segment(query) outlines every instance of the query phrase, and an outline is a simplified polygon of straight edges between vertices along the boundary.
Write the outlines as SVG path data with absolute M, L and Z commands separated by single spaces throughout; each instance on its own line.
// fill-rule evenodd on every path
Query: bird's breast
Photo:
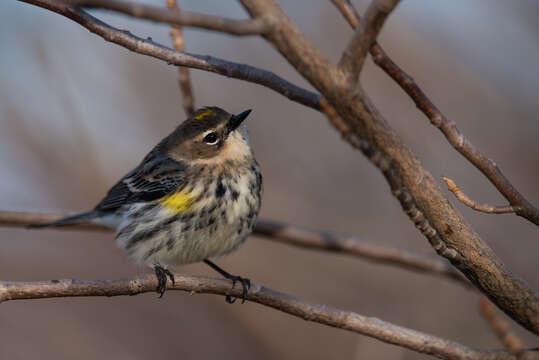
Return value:
M 209 257 L 223 255 L 237 248 L 246 238 L 253 228 L 259 211 L 262 186 L 262 178 L 255 162 L 249 166 L 233 171 L 214 171 L 206 169 L 207 173 L 200 173 L 197 179 L 190 180 L 191 186 L 185 186 L 179 191 L 155 202 L 131 205 L 125 212 L 124 220 L 117 230 L 117 244 L 126 251 L 137 261 L 143 263 L 159 263 L 163 265 L 174 265 L 197 262 Z

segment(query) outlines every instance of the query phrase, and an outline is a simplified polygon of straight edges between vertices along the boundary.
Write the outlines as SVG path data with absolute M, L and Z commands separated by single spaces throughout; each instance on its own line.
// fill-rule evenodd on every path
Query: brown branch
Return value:
M 364 259 L 374 262 L 394 266 L 427 274 L 440 276 L 458 282 L 468 288 L 471 284 L 457 272 L 445 261 L 415 253 L 407 250 L 367 243 L 356 238 L 340 236 L 329 232 L 314 230 L 310 230 L 281 222 L 259 219 L 254 229 L 253 234 L 278 242 L 304 248 L 335 252 Z M 0 211 L 0 226 L 24 228 L 32 224 L 53 221 L 66 216 L 66 214 L 19 212 L 6 211 Z M 91 223 L 83 223 L 66 227 L 60 227 L 55 229 L 72 230 L 82 230 L 111 231 L 111 228 Z
M 353 36 L 343 54 L 339 62 L 339 67 L 345 74 L 349 86 L 353 88 L 356 85 L 366 57 L 372 44 L 374 43 L 386 20 L 389 15 L 398 4 L 400 0 L 372 0 L 364 16 L 360 21 L 358 26 Z
M 438 275 L 469 287 L 470 283 L 451 266 L 445 261 L 411 252 L 407 250 L 389 247 L 365 242 L 353 237 L 345 237 L 323 231 L 310 230 L 283 223 L 261 219 L 257 223 L 253 233 L 256 235 L 268 237 L 272 240 L 295 246 L 306 248 L 336 252 L 361 258 L 378 263 L 395 266 L 432 275 Z
M 194 99 L 190 77 L 189 69 L 187 67 L 179 66 L 179 80 L 178 80 L 181 93 L 182 93 L 184 110 L 187 116 L 191 117 L 194 113 Z M 175 49 L 181 52 L 185 51 L 185 44 L 182 30 L 180 25 L 173 25 L 170 34 L 173 41 L 173 45 Z M 176 0 L 166 0 L 167 8 L 180 12 L 179 6 L 177 4 Z
M 479 307 L 480 312 L 489 325 L 494 334 L 495 334 L 503 345 L 513 354 L 519 359 L 522 357 L 523 351 L 522 345 L 520 340 L 510 329 L 509 324 L 495 314 L 495 310 L 494 307 L 485 296 L 480 296 Z
M 258 284 L 252 283 L 247 295 L 246 299 L 284 312 L 308 321 L 315 322 L 372 337 L 385 342 L 444 359 L 459 359 L 496 360 L 515 359 L 514 355 L 504 351 L 485 351 L 475 350 L 455 342 L 389 323 L 379 319 L 360 315 L 356 313 L 341 310 L 327 306 L 309 303 L 293 296 L 273 290 Z M 157 284 L 155 276 L 148 275 L 126 279 L 106 280 L 77 280 L 69 279 L 34 282 L 0 282 L 0 303 L 11 300 L 85 296 L 107 296 L 136 295 L 142 293 L 155 291 Z M 175 273 L 175 284 L 167 283 L 168 290 L 180 290 L 192 293 L 202 293 L 242 297 L 241 287 L 232 287 L 228 280 L 186 276 Z M 535 352 L 529 351 L 524 354 L 532 357 Z
M 502 214 L 507 213 L 513 213 L 519 209 L 512 206 L 493 206 L 486 204 L 479 204 L 468 197 L 454 182 L 454 181 L 446 177 L 442 177 L 446 184 L 447 184 L 448 190 L 452 192 L 457 198 L 461 202 L 474 210 L 486 213 Z
M 313 85 L 336 111 L 339 116 L 359 139 L 368 144 L 372 157 L 378 153 L 399 181 L 396 195 L 404 209 L 438 253 L 448 258 L 456 267 L 500 308 L 521 325 L 534 333 L 539 334 L 539 300 L 533 290 L 527 284 L 510 272 L 492 250 L 472 228 L 464 218 L 449 202 L 433 177 L 402 139 L 390 126 L 362 88 L 352 91 L 343 79 L 343 73 L 319 52 L 282 10 L 274 0 L 240 0 L 244 7 L 253 18 L 263 18 L 271 24 L 272 30 L 264 36 L 302 76 Z
M 118 0 L 65 0 L 66 3 L 73 6 L 110 10 L 128 15 L 137 18 L 166 23 L 173 25 L 195 27 L 235 35 L 259 35 L 266 32 L 270 29 L 267 24 L 260 20 L 240 20 L 232 19 L 211 15 L 192 12 L 180 11 L 178 9 L 172 10 L 155 6 Z
M 412 77 L 391 60 L 379 44 L 375 42 L 370 49 L 374 62 L 388 74 L 407 94 L 414 102 L 418 109 L 424 113 L 433 125 L 439 129 L 454 148 L 484 174 L 485 176 L 509 202 L 512 207 L 516 209 L 515 213 L 539 226 L 539 210 L 520 193 L 504 175 L 494 161 L 484 156 L 458 129 L 455 122 L 445 117 L 416 83 Z M 331 0 L 353 28 L 357 28 L 360 19 L 351 3 L 347 0 Z
M 183 66 L 216 73 L 221 75 L 254 83 L 267 87 L 286 97 L 291 100 L 315 109 L 319 109 L 318 99 L 319 95 L 295 85 L 280 77 L 273 72 L 257 68 L 249 65 L 232 62 L 206 55 L 201 55 L 178 52 L 154 42 L 150 39 L 143 39 L 128 32 L 114 28 L 90 15 L 83 10 L 66 4 L 60 1 L 50 0 L 19 0 L 27 3 L 50 10 L 66 17 L 76 22 L 102 38 L 126 48 L 134 52 L 156 58 L 178 66 Z

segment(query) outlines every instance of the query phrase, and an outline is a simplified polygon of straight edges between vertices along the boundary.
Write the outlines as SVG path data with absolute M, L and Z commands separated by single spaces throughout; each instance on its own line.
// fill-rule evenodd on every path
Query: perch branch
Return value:
M 484 156 L 458 129 L 455 122 L 444 116 L 418 85 L 413 78 L 396 64 L 392 60 L 378 43 L 374 42 L 370 49 L 373 61 L 393 79 L 407 94 L 414 102 L 417 107 L 430 121 L 436 127 L 441 131 L 451 145 L 483 174 L 509 202 L 512 207 L 516 209 L 515 213 L 539 226 L 539 210 L 521 194 L 504 175 L 494 161 Z M 360 22 L 360 18 L 351 3 L 347 0 L 331 0 L 353 28 L 357 28 Z
M 363 18 L 359 21 L 359 25 L 343 54 L 339 62 L 339 67 L 346 75 L 348 84 L 351 88 L 355 87 L 367 55 L 371 46 L 375 41 L 387 18 L 400 1 L 398 0 L 372 0 Z
M 418 254 L 407 250 L 367 243 L 356 238 L 341 236 L 324 231 L 310 230 L 279 222 L 259 219 L 254 229 L 253 234 L 279 242 L 299 247 L 340 253 L 368 260 L 374 262 L 390 265 L 428 274 L 441 276 L 469 287 L 469 283 L 445 261 L 435 258 Z M 0 226 L 23 228 L 35 223 L 54 221 L 67 215 L 65 214 L 20 212 L 6 211 L 0 211 Z M 112 229 L 100 225 L 88 223 L 83 223 L 55 229 L 74 230 L 112 231 Z
M 121 0 L 68 0 L 64 2 L 73 6 L 79 6 L 87 8 L 103 9 L 117 12 L 137 18 L 166 23 L 173 25 L 195 27 L 235 35 L 259 35 L 267 32 L 269 28 L 266 23 L 261 20 L 240 20 L 232 19 L 211 15 L 192 12 L 180 11 L 177 8 L 172 10 L 156 6 L 139 3 L 134 3 Z
M 179 77 L 178 81 L 183 100 L 183 105 L 186 115 L 190 117 L 194 115 L 195 108 L 194 107 L 194 99 L 190 77 L 189 69 L 186 67 L 180 66 L 178 67 L 179 73 Z M 173 43 L 174 48 L 183 53 L 185 49 L 185 43 L 182 31 L 182 27 L 179 25 L 172 25 L 170 33 Z M 180 13 L 180 10 L 176 0 L 166 0 L 167 7 Z
M 258 284 L 252 283 L 247 295 L 246 299 L 284 312 L 308 321 L 315 322 L 372 337 L 385 342 L 444 359 L 500 360 L 515 359 L 514 355 L 506 351 L 485 351 L 475 350 L 455 342 L 386 322 L 376 318 L 369 317 L 323 305 L 312 304 L 287 294 L 275 291 Z M 69 279 L 34 282 L 0 282 L 0 303 L 10 300 L 84 296 L 107 296 L 136 295 L 142 293 L 155 291 L 157 283 L 155 276 L 147 275 L 128 279 L 104 280 L 77 280 Z M 242 297 L 242 287 L 232 287 L 228 280 L 186 276 L 175 273 L 175 284 L 167 283 L 168 290 L 181 290 L 193 293 L 205 293 Z M 533 356 L 534 352 L 528 351 L 525 355 Z
M 468 197 L 454 182 L 454 181 L 446 177 L 442 177 L 446 184 L 447 184 L 448 190 L 452 192 L 457 198 L 461 202 L 474 210 L 486 213 L 492 213 L 496 214 L 511 213 L 517 211 L 517 208 L 510 206 L 493 206 L 486 204 L 479 204 Z
M 319 109 L 318 99 L 319 95 L 295 85 L 280 77 L 273 72 L 257 68 L 249 65 L 232 62 L 206 55 L 199 55 L 179 52 L 154 42 L 150 39 L 144 39 L 136 36 L 127 31 L 117 29 L 105 23 L 90 15 L 83 10 L 69 5 L 60 1 L 50 0 L 19 0 L 27 3 L 53 11 L 70 19 L 106 40 L 126 48 L 134 52 L 156 58 L 178 66 L 184 66 L 215 73 L 225 76 L 258 84 L 269 88 L 293 101 L 315 109 Z

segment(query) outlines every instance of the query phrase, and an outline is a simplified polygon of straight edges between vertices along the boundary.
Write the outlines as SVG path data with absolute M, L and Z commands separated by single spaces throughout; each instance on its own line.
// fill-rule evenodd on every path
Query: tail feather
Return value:
M 56 227 L 67 226 L 80 223 L 86 221 L 93 219 L 99 216 L 99 212 L 94 210 L 82 213 L 71 216 L 63 218 L 58 220 L 47 222 L 32 224 L 28 225 L 28 228 Z

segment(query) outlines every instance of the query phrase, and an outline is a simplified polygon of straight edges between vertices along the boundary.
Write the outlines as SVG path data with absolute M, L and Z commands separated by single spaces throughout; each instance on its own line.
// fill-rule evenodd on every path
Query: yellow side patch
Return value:
M 205 109 L 194 115 L 194 119 L 199 120 L 201 120 L 206 117 L 210 115 L 214 114 L 214 110 L 210 109 Z
M 191 190 L 187 189 L 183 189 L 182 191 L 168 195 L 163 197 L 158 200 L 162 205 L 175 212 L 180 212 L 188 210 L 191 206 L 193 200 L 195 196 Z

